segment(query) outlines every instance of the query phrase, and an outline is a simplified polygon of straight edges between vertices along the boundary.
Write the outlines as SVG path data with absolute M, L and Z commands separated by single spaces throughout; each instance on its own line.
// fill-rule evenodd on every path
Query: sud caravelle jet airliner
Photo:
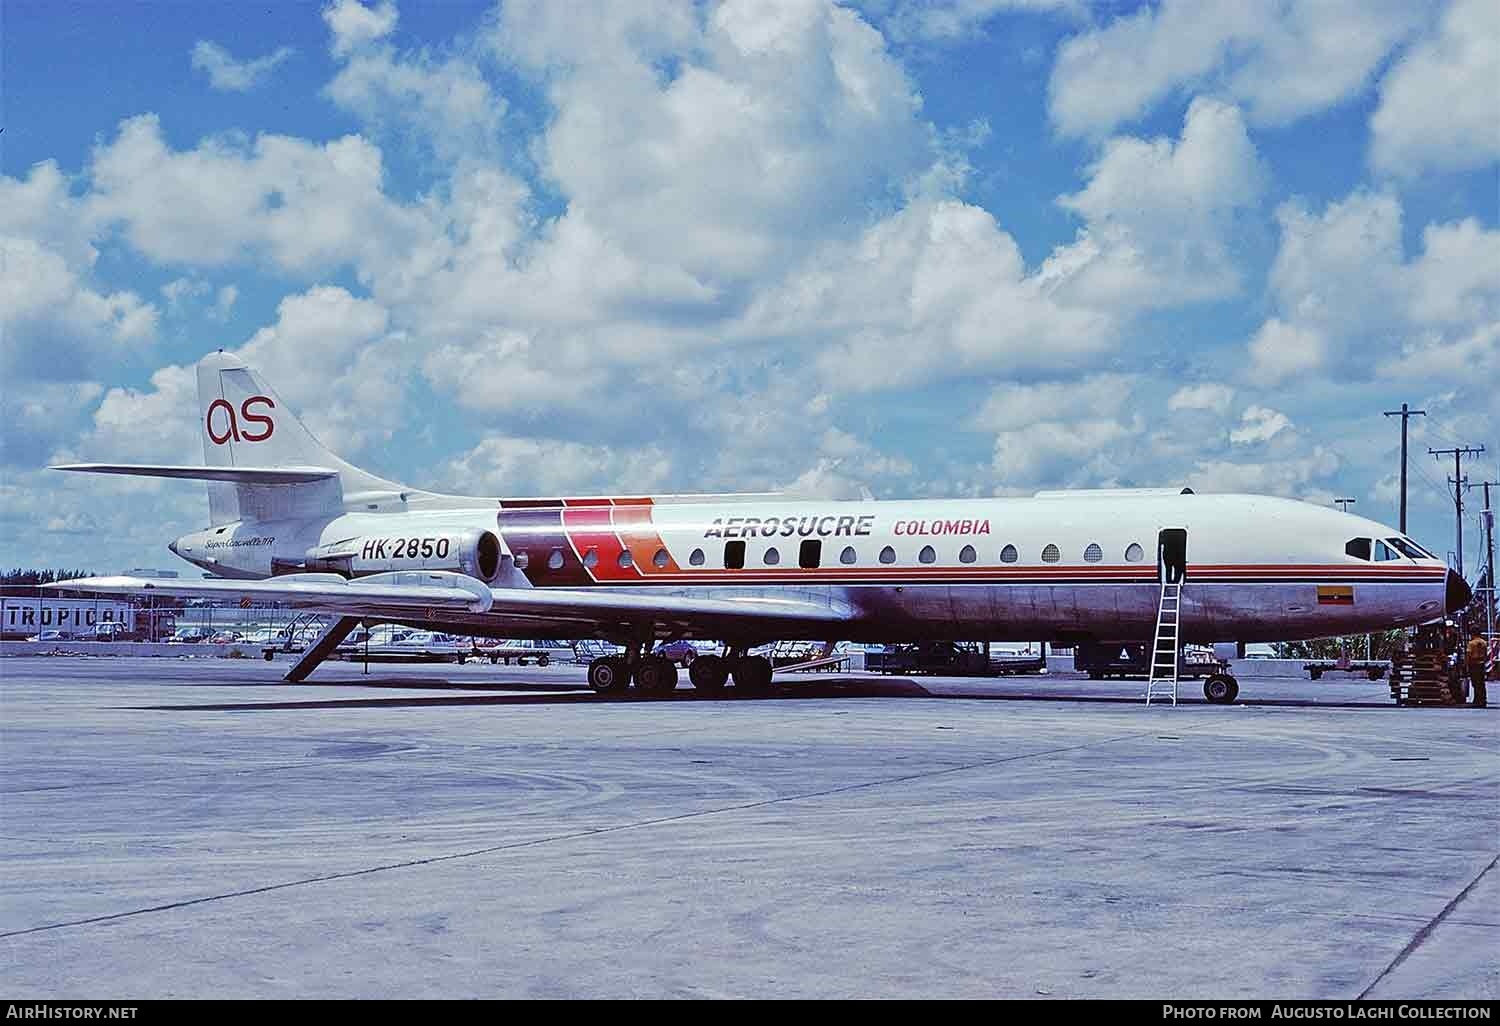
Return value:
M 623 645 L 624 654 L 594 660 L 587 679 L 599 693 L 662 692 L 678 684 L 675 665 L 648 653 L 659 639 L 707 639 L 722 643 L 722 653 L 694 659 L 688 676 L 697 690 L 761 692 L 771 684 L 772 664 L 749 650 L 772 640 L 1045 640 L 1074 644 L 1152 640 L 1167 581 L 1180 587 L 1180 641 L 1218 644 L 1374 631 L 1426 621 L 1467 604 L 1470 588 L 1440 560 L 1393 528 L 1343 512 L 1280 498 L 1156 489 L 1041 492 L 1030 498 L 916 501 L 806 501 L 763 496 L 476 498 L 430 493 L 385 480 L 345 463 L 320 445 L 261 376 L 233 355 L 218 351 L 199 362 L 196 378 L 206 466 L 79 464 L 56 469 L 208 481 L 210 526 L 172 541 L 170 550 L 214 575 L 210 579 L 173 581 L 115 577 L 72 580 L 57 587 L 89 593 L 199 597 L 279 604 L 334 614 L 335 622 L 287 676 L 300 681 L 362 620 L 416 624 L 468 635 L 601 638 Z M 1204 685 L 1210 701 L 1233 701 L 1238 685 L 1224 668 Z

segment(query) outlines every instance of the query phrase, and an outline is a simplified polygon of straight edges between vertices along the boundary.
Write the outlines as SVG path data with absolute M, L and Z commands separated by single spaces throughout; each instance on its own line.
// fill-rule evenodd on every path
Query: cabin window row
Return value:
M 822 565 L 822 540 L 809 539 L 801 542 L 797 554 L 798 567 L 805 569 L 817 568 Z M 725 542 L 722 565 L 728 569 L 743 569 L 746 561 L 746 546 L 743 540 Z M 1105 554 L 1099 543 L 1090 543 L 1083 552 L 1083 560 L 1089 563 L 1101 563 Z M 552 548 L 545 563 L 550 570 L 561 570 L 565 564 L 564 549 Z M 666 569 L 672 564 L 669 552 L 663 546 L 654 552 L 650 562 L 658 569 Z M 762 552 L 762 563 L 767 566 L 779 566 L 783 560 L 779 548 L 772 546 Z M 839 554 L 839 564 L 858 565 L 860 556 L 854 546 L 844 546 Z M 1123 551 L 1126 562 L 1142 562 L 1146 553 L 1140 544 L 1132 543 Z M 1006 544 L 999 555 L 1001 563 L 1014 564 L 1020 560 L 1019 550 L 1014 544 Z M 894 565 L 899 561 L 895 547 L 887 545 L 882 548 L 877 556 L 879 564 Z M 978 561 L 978 553 L 974 545 L 964 545 L 958 553 L 958 563 L 972 564 Z M 1061 562 L 1061 550 L 1054 544 L 1047 544 L 1041 552 L 1041 560 L 1046 563 Z M 933 546 L 927 545 L 918 550 L 917 559 L 922 564 L 937 563 L 937 552 Z M 616 561 L 619 568 L 628 569 L 636 565 L 635 555 L 628 548 L 618 554 Z M 600 559 L 597 549 L 591 547 L 584 552 L 581 560 L 584 567 L 592 569 L 598 566 Z M 694 548 L 689 557 L 689 565 L 695 567 L 705 566 L 707 559 L 704 549 Z M 518 551 L 514 557 L 516 569 L 524 570 L 529 567 L 530 557 L 526 551 Z

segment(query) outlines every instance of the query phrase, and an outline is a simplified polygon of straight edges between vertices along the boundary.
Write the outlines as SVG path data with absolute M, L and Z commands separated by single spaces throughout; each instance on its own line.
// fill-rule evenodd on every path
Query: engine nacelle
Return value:
M 500 567 L 501 543 L 493 531 L 469 530 L 455 533 L 435 534 L 399 534 L 363 536 L 307 549 L 304 566 L 307 572 L 332 572 L 352 577 L 406 570 L 438 570 L 458 572 L 488 582 L 496 577 Z

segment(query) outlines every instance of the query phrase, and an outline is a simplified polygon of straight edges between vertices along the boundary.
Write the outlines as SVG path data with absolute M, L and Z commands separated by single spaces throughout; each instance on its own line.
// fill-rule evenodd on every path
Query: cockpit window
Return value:
M 1435 559 L 1436 557 L 1409 539 L 1397 537 L 1386 539 L 1390 546 L 1412 559 Z
M 1371 558 L 1371 539 L 1365 538 L 1350 539 L 1346 544 L 1346 555 L 1368 562 Z
M 1383 541 L 1377 541 L 1375 545 L 1375 560 L 1380 562 L 1400 560 L 1400 555 Z

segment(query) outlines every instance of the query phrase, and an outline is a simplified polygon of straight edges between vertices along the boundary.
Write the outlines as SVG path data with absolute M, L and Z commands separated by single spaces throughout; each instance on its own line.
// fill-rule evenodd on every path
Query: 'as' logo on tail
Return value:
M 274 401 L 265 395 L 254 395 L 243 400 L 237 413 L 232 404 L 222 398 L 214 400 L 208 407 L 206 415 L 206 427 L 209 438 L 215 445 L 222 445 L 232 440 L 238 442 L 259 442 L 270 438 L 274 432 L 274 422 L 271 417 L 251 411 L 254 404 L 263 404 L 269 409 L 275 409 Z M 249 425 L 261 425 L 260 430 L 253 430 Z M 221 411 L 217 428 L 215 413 Z M 247 425 L 242 429 L 241 420 Z

